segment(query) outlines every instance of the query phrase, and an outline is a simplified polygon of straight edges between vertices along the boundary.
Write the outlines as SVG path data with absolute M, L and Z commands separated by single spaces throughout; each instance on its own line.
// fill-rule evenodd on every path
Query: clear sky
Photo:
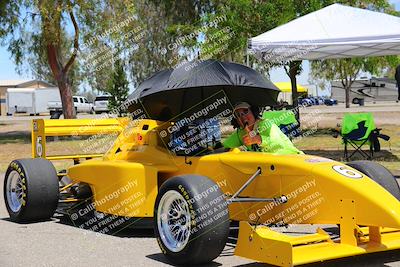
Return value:
M 14 62 L 10 58 L 10 53 L 8 52 L 6 47 L 0 47 L 0 80 L 23 79 L 27 79 L 32 78 L 27 74 L 23 73 L 22 75 L 17 74 L 15 70 L 15 66 Z M 278 69 L 271 70 L 271 79 L 273 82 L 284 81 L 289 81 L 288 77 L 282 67 Z M 308 61 L 304 61 L 303 66 L 303 71 L 301 75 L 299 75 L 298 80 L 300 84 L 308 84 L 309 74 L 309 65 Z M 390 0 L 391 3 L 394 4 L 397 10 L 400 10 L 400 0 Z

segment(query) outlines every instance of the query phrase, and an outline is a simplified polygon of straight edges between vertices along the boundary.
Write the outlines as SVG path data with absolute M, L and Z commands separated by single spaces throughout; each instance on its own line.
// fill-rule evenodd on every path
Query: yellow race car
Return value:
M 290 266 L 400 248 L 400 189 L 394 177 L 388 170 L 376 163 L 368 161 L 355 161 L 347 164 L 316 156 L 300 154 L 294 155 L 276 155 L 262 152 L 242 151 L 236 148 L 228 151 L 222 148 L 209 148 L 208 143 L 216 140 L 196 131 L 209 132 L 216 125 L 201 119 L 202 128 L 188 127 L 185 136 L 176 133 L 182 125 L 176 120 L 122 118 L 118 119 L 78 120 L 34 120 L 32 127 L 32 159 L 13 160 L 7 170 L 4 183 L 4 197 L 11 220 L 18 222 L 26 222 L 50 219 L 55 212 L 66 214 L 79 227 L 102 233 L 111 233 L 121 225 L 139 225 L 142 221 L 152 220 L 160 249 L 172 263 L 187 265 L 206 263 L 218 257 L 226 244 L 231 222 L 239 222 L 239 232 L 234 254 L 257 261 L 282 266 Z M 103 135 L 113 133 L 118 136 L 106 154 L 65 155 L 51 156 L 47 153 L 46 139 L 53 136 Z M 276 231 L 274 226 L 305 225 L 310 224 L 335 224 L 340 226 L 340 234 L 336 238 L 319 227 L 314 234 L 292 235 Z M 70 158 L 75 164 L 66 170 L 57 172 L 51 161 Z M 186 147 L 183 141 L 201 135 L 195 148 Z M 177 100 L 175 98 L 159 98 L 155 103 Z M 161 104 L 159 111 L 165 110 Z M 203 110 L 208 108 L 204 103 Z
M 4 192 L 7 208 L 12 220 L 18 222 L 45 220 L 52 217 L 58 205 L 73 204 L 77 213 L 69 213 L 73 221 L 88 213 L 90 208 L 98 213 L 113 215 L 104 222 L 98 216 L 94 216 L 96 226 L 120 224 L 130 218 L 154 218 L 154 228 L 159 245 L 164 254 L 174 263 L 181 264 L 205 263 L 211 261 L 220 254 L 227 241 L 230 221 L 240 221 L 239 237 L 234 254 L 262 262 L 284 266 L 289 266 L 366 253 L 400 248 L 400 191 L 395 179 L 388 170 L 374 162 L 358 161 L 346 164 L 324 158 L 308 155 L 275 155 L 257 152 L 246 152 L 235 149 L 228 152 L 208 151 L 203 155 L 189 157 L 171 154 L 165 147 L 160 137 L 167 125 L 150 119 L 134 121 L 113 119 L 100 120 L 80 134 L 91 134 L 113 128 L 120 133 L 112 148 L 103 156 L 95 155 L 46 156 L 44 139 L 49 136 L 70 134 L 90 122 L 83 120 L 39 120 L 33 122 L 33 159 L 12 160 L 6 173 Z M 276 232 L 268 226 L 289 224 L 340 224 L 340 239 L 334 239 L 320 228 L 312 235 L 292 236 Z M 62 158 L 74 159 L 77 164 L 58 174 L 50 161 Z M 94 205 L 81 205 L 89 199 Z

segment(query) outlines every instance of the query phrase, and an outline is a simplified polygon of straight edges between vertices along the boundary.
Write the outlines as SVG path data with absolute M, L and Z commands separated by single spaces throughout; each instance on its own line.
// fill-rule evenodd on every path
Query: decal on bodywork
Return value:
M 349 168 L 349 167 L 341 165 L 335 165 L 331 168 L 340 174 L 347 177 L 351 178 L 356 179 L 362 178 L 363 176 L 362 174 L 354 170 Z

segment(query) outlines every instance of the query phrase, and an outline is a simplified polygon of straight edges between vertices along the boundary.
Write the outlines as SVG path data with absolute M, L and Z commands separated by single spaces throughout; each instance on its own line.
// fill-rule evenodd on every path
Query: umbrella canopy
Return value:
M 250 50 L 257 54 L 262 54 L 266 60 L 280 62 L 287 60 L 298 59 L 314 60 L 318 59 L 339 58 L 392 55 L 400 55 L 400 18 L 386 14 L 363 9 L 346 6 L 339 4 L 334 4 L 301 17 L 267 32 L 250 39 L 249 46 Z
M 138 102 L 130 106 L 128 110 L 132 113 L 136 109 L 144 109 L 148 117 L 153 119 L 164 120 L 185 116 L 205 109 L 208 111 L 202 113 L 202 118 L 209 118 L 221 113 L 221 111 L 232 108 L 235 103 L 245 101 L 254 106 L 262 107 L 275 105 L 277 96 L 280 91 L 274 84 L 264 78 L 254 70 L 241 64 L 222 62 L 214 60 L 208 60 L 200 62 L 192 62 L 184 64 L 172 70 L 165 70 L 155 74 L 141 84 L 133 94 L 128 97 L 132 99 L 138 98 Z M 218 103 L 218 108 L 206 108 L 215 103 Z
M 288 93 L 292 92 L 291 83 L 292 82 L 276 82 L 274 83 L 281 91 L 282 92 Z M 297 92 L 301 93 L 305 93 L 308 92 L 307 88 L 299 84 L 297 84 Z

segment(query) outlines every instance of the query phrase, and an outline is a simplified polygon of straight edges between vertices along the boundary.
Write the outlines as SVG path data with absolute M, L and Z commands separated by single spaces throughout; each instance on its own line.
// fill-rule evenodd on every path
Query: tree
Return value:
M 83 30 L 87 32 L 96 31 L 107 22 L 104 14 L 108 9 L 107 0 L 100 1 L 68 0 L 35 0 L 31 1 L 19 0 L 5 0 L 0 2 L 0 37 L 3 45 L 7 45 L 17 66 L 21 66 L 27 62 L 34 62 L 32 70 L 37 77 L 48 77 L 51 73 L 54 82 L 58 85 L 63 105 L 64 118 L 75 118 L 72 97 L 73 88 L 77 88 L 80 79 L 79 75 L 80 71 L 77 60 L 80 48 L 79 43 L 80 39 L 84 40 L 81 35 Z M 70 40 L 67 33 L 68 27 L 74 31 Z M 47 62 L 48 68 L 43 66 L 43 62 Z
M 292 10 L 292 6 L 288 5 L 286 0 L 264 1 L 242 0 L 223 0 L 214 2 L 215 10 L 204 14 L 197 24 L 193 25 L 193 29 L 206 29 L 201 33 L 204 37 L 193 46 L 200 51 L 200 56 L 203 54 L 211 56 L 216 59 L 232 61 L 242 63 L 246 62 L 248 39 L 269 30 L 289 21 Z M 262 63 L 251 57 L 249 65 L 266 74 L 271 65 Z M 218 26 L 213 27 L 214 23 Z M 188 45 L 193 45 L 189 42 Z
M 78 41 L 79 39 L 79 28 L 75 17 L 72 3 L 68 1 L 57 1 L 53 0 L 45 1 L 39 0 L 30 2 L 21 1 L 7 1 L 3 4 L 1 12 L 5 15 L 0 21 L 3 36 L 10 35 L 9 51 L 11 51 L 17 64 L 22 64 L 24 57 L 24 51 L 22 51 L 22 45 L 28 42 L 29 39 L 24 34 L 30 26 L 35 25 L 37 17 L 39 20 L 39 28 L 36 34 L 32 34 L 37 37 L 36 42 L 39 43 L 46 52 L 46 57 L 53 76 L 59 88 L 63 107 L 64 118 L 71 118 L 75 117 L 73 111 L 72 92 L 69 74 L 71 68 L 74 63 L 79 47 Z M 72 22 L 75 32 L 73 46 L 73 50 L 68 57 L 62 58 L 66 55 L 61 55 L 61 44 L 63 39 L 62 34 L 63 32 L 62 23 L 67 15 Z M 24 9 L 26 10 L 25 18 L 21 20 L 18 16 L 22 14 Z M 32 37 L 31 33 L 28 37 Z
M 57 84 L 51 69 L 48 63 L 46 47 L 43 45 L 41 40 L 37 40 L 43 36 L 36 34 L 32 34 L 31 41 L 24 46 L 23 51 L 28 51 L 25 56 L 28 63 L 29 69 L 27 66 L 26 71 L 32 74 L 35 79 L 42 80 L 49 82 L 53 84 Z M 74 95 L 79 89 L 83 76 L 80 63 L 78 60 L 75 60 L 71 67 L 69 71 L 69 78 L 72 91 Z M 69 54 L 70 46 L 73 41 L 67 33 L 61 35 L 62 40 L 60 50 L 62 55 Z
M 287 64 L 284 66 L 286 74 L 288 75 L 291 81 L 292 97 L 292 105 L 294 108 L 294 113 L 297 121 L 300 122 L 300 113 L 298 107 L 298 101 L 297 80 L 297 75 L 300 75 L 302 70 L 302 61 L 296 60 L 298 61 L 291 61 Z
M 173 67 L 184 59 L 186 54 L 191 54 L 192 50 L 185 53 L 184 48 L 179 38 L 191 33 L 192 27 L 201 17 L 205 12 L 213 10 L 212 4 L 212 0 L 201 1 L 193 0 L 136 0 L 132 2 L 135 7 L 135 15 L 137 19 L 136 27 L 140 27 L 140 33 L 134 35 L 130 38 L 122 40 L 123 46 L 128 48 L 124 53 L 128 63 L 132 84 L 135 87 L 152 74 L 163 69 Z
M 114 63 L 114 69 L 111 78 L 108 83 L 107 87 L 107 91 L 111 94 L 112 98 L 111 96 L 109 103 L 109 109 L 117 111 L 120 117 L 125 111 L 121 109 L 122 104 L 127 100 L 129 90 L 128 85 L 129 84 L 125 74 L 124 67 L 120 59 L 117 59 Z
M 289 1 L 285 0 L 267 1 L 237 0 L 224 0 L 217 6 L 216 11 L 205 15 L 202 23 L 199 27 L 206 25 L 221 17 L 225 19 L 220 21 L 218 28 L 210 28 L 204 33 L 205 37 L 203 42 L 197 44 L 200 51 L 211 51 L 215 58 L 243 63 L 247 64 L 266 76 L 269 76 L 269 70 L 274 67 L 283 65 L 292 82 L 293 102 L 295 107 L 297 106 L 298 98 L 296 83 L 296 76 L 301 73 L 301 61 L 285 62 L 271 62 L 257 58 L 252 55 L 248 56 L 249 60 L 246 59 L 248 39 L 277 27 L 297 17 L 319 9 L 332 1 L 303 1 L 295 0 Z M 230 36 L 221 42 L 221 38 L 229 34 Z M 299 119 L 298 112 L 295 112 L 297 118 Z M 227 31 L 223 32 L 224 27 Z

